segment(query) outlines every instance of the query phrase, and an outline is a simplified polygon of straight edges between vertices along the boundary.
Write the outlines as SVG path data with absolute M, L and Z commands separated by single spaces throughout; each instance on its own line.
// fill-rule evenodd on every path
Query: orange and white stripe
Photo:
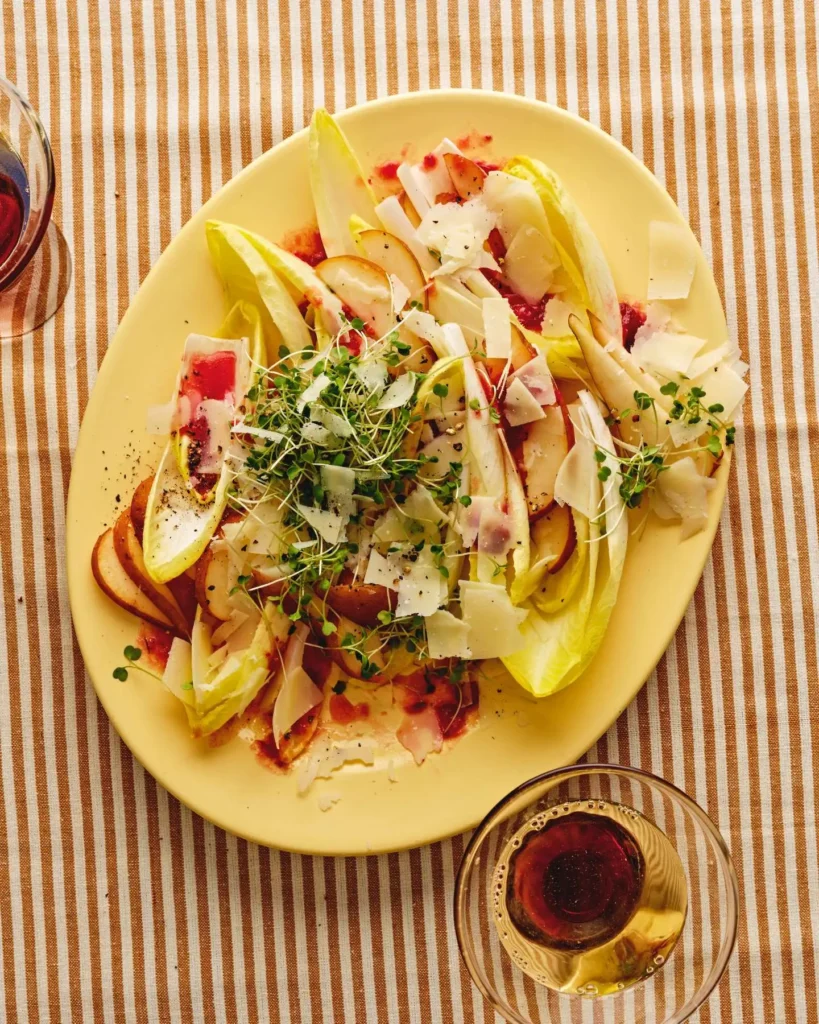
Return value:
M 713 263 L 731 329 L 751 362 L 751 387 L 722 525 L 706 573 L 670 651 L 636 701 L 587 756 L 646 766 L 688 790 L 717 819 L 734 853 L 744 901 L 737 955 L 701 1020 L 819 1022 L 814 934 L 819 928 L 819 870 L 816 827 L 818 733 L 816 616 L 819 551 L 812 458 L 819 442 L 819 351 L 812 326 L 819 319 L 817 18 L 814 5 L 798 0 L 305 0 L 7 0 L 0 16 L 0 71 L 27 92 L 49 128 L 60 175 L 55 215 L 72 249 L 74 280 L 61 313 L 38 333 L 0 346 L 0 471 L 8 507 L 0 525 L 0 572 L 4 594 L 0 656 L 0 1021 L 190 1021 L 375 1022 L 493 1020 L 460 966 L 448 907 L 464 839 L 370 861 L 318 860 L 251 847 L 196 818 L 147 777 L 118 739 L 96 701 L 72 638 L 62 560 L 66 488 L 81 415 L 109 338 L 147 270 L 190 214 L 240 167 L 304 123 L 317 103 L 337 109 L 391 92 L 452 85 L 511 90 L 559 103 L 599 124 L 638 154 L 675 195 Z M 42 270 L 52 288 L 61 269 L 56 260 Z

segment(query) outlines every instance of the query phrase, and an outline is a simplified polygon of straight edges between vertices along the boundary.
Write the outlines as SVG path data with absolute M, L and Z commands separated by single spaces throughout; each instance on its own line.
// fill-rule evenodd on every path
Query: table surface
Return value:
M 817 1022 L 815 931 L 819 931 L 815 759 L 819 749 L 816 621 L 819 556 L 812 455 L 819 452 L 818 339 L 811 330 L 819 305 L 815 176 L 819 168 L 816 6 L 799 0 L 651 0 L 267 0 L 6 0 L 0 16 L 0 71 L 30 96 L 50 132 L 60 176 L 55 215 L 74 256 L 74 279 L 62 312 L 42 330 L 0 346 L 0 458 L 9 514 L 0 521 L 4 645 L 0 645 L 0 1021 L 138 1021 L 449 1022 L 493 1019 L 459 963 L 448 907 L 465 838 L 378 859 L 340 860 L 290 856 L 239 841 L 195 817 L 152 781 L 117 738 L 95 698 L 72 635 L 63 565 L 65 497 L 81 415 L 109 340 L 138 285 L 178 229 L 211 193 L 254 157 L 304 124 L 316 104 L 338 109 L 390 93 L 452 85 L 511 91 L 558 103 L 601 125 L 655 171 L 686 214 L 716 272 L 731 330 L 751 363 L 751 386 L 722 524 L 701 584 L 670 649 L 636 701 L 586 757 L 654 770 L 692 794 L 718 822 L 734 854 L 743 901 L 737 955 L 700 1020 Z

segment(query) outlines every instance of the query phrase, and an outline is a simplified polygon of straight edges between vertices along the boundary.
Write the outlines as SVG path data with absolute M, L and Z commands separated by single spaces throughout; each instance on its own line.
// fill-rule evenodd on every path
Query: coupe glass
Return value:
M 461 954 L 475 984 L 495 1010 L 513 1024 L 544 1024 L 554 1022 L 604 1022 L 608 1024 L 681 1024 L 710 996 L 727 966 L 737 934 L 738 884 L 728 849 L 715 825 L 700 807 L 682 791 L 649 773 L 626 767 L 602 765 L 578 765 L 543 774 L 517 788 L 497 804 L 474 833 L 460 866 L 455 895 L 455 925 Z M 621 991 L 595 998 L 554 991 L 536 983 L 514 963 L 501 944 L 495 925 L 492 891 L 494 869 L 508 841 L 532 818 L 576 800 L 616 803 L 640 813 L 667 836 L 680 858 L 687 884 L 688 902 L 686 920 L 674 950 L 665 963 L 644 980 Z
M 71 260 L 65 240 L 51 219 L 56 183 L 54 161 L 47 134 L 36 112 L 12 83 L 0 78 L 0 191 L 5 192 L 4 200 L 13 194 L 16 202 L 0 209 L 0 233 L 8 230 L 9 218 L 16 215 L 15 205 L 19 206 L 20 226 L 16 241 L 12 240 L 13 247 L 2 246 L 5 257 L 0 264 L 0 337 L 7 338 L 35 329 L 52 316 L 63 302 L 71 276 Z

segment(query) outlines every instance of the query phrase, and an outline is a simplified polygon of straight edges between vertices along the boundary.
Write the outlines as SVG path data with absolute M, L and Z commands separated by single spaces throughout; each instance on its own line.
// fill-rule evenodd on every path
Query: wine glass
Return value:
M 0 78 L 0 338 L 13 337 L 35 329 L 51 317 L 63 302 L 71 278 L 71 259 L 65 240 L 51 217 L 56 187 L 54 160 L 47 134 L 37 114 L 26 99 L 12 83 Z
M 632 768 L 602 765 L 578 765 L 543 774 L 518 787 L 495 806 L 474 833 L 461 862 L 455 893 L 455 928 L 461 954 L 475 984 L 495 1010 L 513 1024 L 600 1020 L 613 1024 L 681 1024 L 709 997 L 726 968 L 737 935 L 738 885 L 728 849 L 714 823 L 692 799 L 672 785 L 648 773 Z

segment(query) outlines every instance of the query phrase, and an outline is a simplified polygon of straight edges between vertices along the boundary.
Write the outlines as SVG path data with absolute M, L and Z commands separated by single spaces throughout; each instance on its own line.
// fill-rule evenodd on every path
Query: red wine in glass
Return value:
M 29 207 L 29 192 L 27 175 L 23 164 L 17 152 L 0 135 L 0 267 L 4 264 L 14 249 L 24 229 L 28 217 Z

